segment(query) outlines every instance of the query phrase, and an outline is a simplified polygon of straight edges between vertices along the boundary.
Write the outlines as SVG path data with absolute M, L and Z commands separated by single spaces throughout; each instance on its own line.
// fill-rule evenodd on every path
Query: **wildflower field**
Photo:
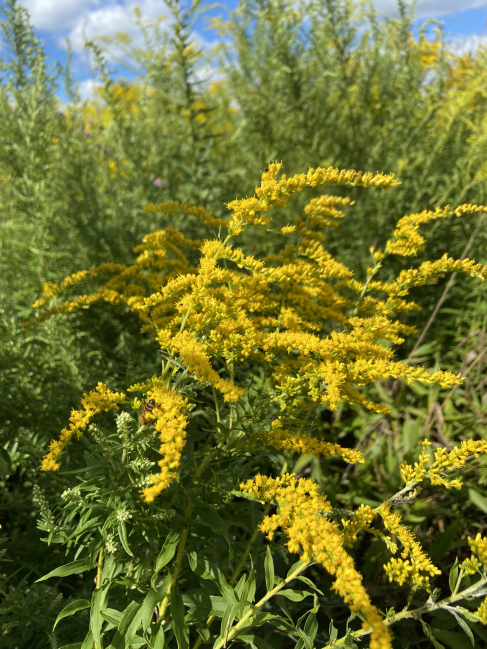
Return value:
M 0 648 L 4 649 L 227 649 L 320 649 L 327 647 L 386 649 L 487 647 L 487 49 L 459 55 L 437 24 L 414 29 L 414 11 L 400 0 L 394 17 L 382 17 L 369 5 L 348 0 L 241 0 L 229 21 L 210 20 L 217 46 L 200 48 L 192 28 L 201 4 L 166 0 L 158 22 L 133 14 L 143 38 L 133 41 L 125 34 L 85 43 L 97 84 L 94 99 L 81 100 L 69 66 L 49 62 L 25 8 L 16 0 L 6 0 L 2 9 L 0 138 Z M 109 70 L 112 52 L 122 52 L 137 80 L 119 79 Z

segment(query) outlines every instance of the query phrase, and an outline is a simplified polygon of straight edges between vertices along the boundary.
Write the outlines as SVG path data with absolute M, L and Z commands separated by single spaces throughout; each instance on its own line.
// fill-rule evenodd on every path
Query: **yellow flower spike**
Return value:
M 331 505 L 323 495 L 318 495 L 318 485 L 313 480 L 303 478 L 298 480 L 294 475 L 286 474 L 280 478 L 275 479 L 260 475 L 240 485 L 242 491 L 261 501 L 273 501 L 279 504 L 278 513 L 265 518 L 260 528 L 271 540 L 277 529 L 281 528 L 288 538 L 288 550 L 294 553 L 301 552 L 301 559 L 305 561 L 312 558 L 323 565 L 335 580 L 332 587 L 344 600 L 352 611 L 360 611 L 366 620 L 363 624 L 364 630 L 372 629 L 370 644 L 371 649 L 391 649 L 391 636 L 378 611 L 372 604 L 362 582 L 362 577 L 355 567 L 353 560 L 343 547 L 345 542 L 344 535 L 335 523 L 323 517 L 323 513 L 331 512 Z M 370 519 L 370 514 L 366 508 L 359 510 L 359 521 L 364 524 Z
M 161 472 L 151 476 L 152 486 L 146 488 L 141 493 L 146 503 L 151 503 L 175 479 L 186 441 L 186 429 L 188 422 L 185 412 L 188 406 L 188 400 L 177 393 L 164 387 L 153 387 L 147 394 L 148 399 L 154 399 L 156 404 L 152 412 L 154 419 L 154 429 L 159 432 L 161 444 L 159 451 L 163 457 L 158 463 Z
M 329 457 L 335 455 L 342 457 L 347 463 L 364 463 L 364 459 L 362 453 L 353 449 L 344 448 L 339 445 L 314 438 L 305 435 L 293 434 L 274 425 L 272 431 L 270 432 L 257 435 L 252 439 L 252 443 L 270 446 L 276 449 L 291 450 L 297 453 L 302 454 L 308 453 L 318 457 Z
M 157 339 L 163 349 L 166 349 L 183 357 L 182 364 L 192 372 L 201 382 L 210 381 L 224 396 L 224 401 L 237 401 L 245 392 L 236 386 L 232 380 L 225 381 L 212 367 L 204 344 L 200 343 L 187 331 L 172 336 L 169 330 L 159 332 Z
M 482 624 L 487 625 L 487 598 L 485 598 L 480 606 L 477 610 L 476 612 L 479 617 Z
M 201 219 L 204 224 L 215 227 L 225 227 L 228 225 L 228 221 L 224 219 L 215 218 L 212 213 L 201 207 L 196 206 L 190 203 L 174 201 L 157 204 L 151 203 L 144 207 L 144 210 L 150 213 L 157 212 L 162 213 L 166 216 L 172 216 L 179 213 L 187 214 L 195 217 Z
M 420 545 L 415 539 L 414 534 L 400 523 L 401 519 L 398 514 L 392 513 L 388 504 L 383 503 L 378 510 L 381 517 L 387 530 L 396 536 L 398 540 L 403 546 L 402 558 L 393 558 L 384 567 L 390 581 L 396 581 L 399 585 L 403 585 L 407 580 L 412 583 L 429 591 L 429 577 L 441 574 L 440 570 L 434 566 L 430 558 L 425 554 Z
M 70 417 L 70 426 L 61 430 L 60 440 L 53 440 L 50 445 L 50 451 L 43 459 L 41 463 L 41 470 L 45 471 L 58 470 L 61 466 L 56 462 L 59 456 L 72 437 L 76 435 L 79 439 L 82 435 L 84 430 L 92 418 L 101 411 L 108 411 L 112 409 L 118 410 L 118 403 L 123 403 L 126 397 L 125 394 L 112 392 L 105 384 L 99 383 L 95 390 L 83 395 L 81 402 L 83 409 L 79 411 L 73 410 Z

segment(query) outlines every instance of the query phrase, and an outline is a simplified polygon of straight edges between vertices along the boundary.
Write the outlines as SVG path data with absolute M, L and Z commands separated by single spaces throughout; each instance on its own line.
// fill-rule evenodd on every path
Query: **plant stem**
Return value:
M 185 314 L 182 319 L 180 327 L 180 334 L 184 331 L 188 318 L 191 312 L 193 306 L 193 302 L 191 302 Z M 162 380 L 166 378 L 172 366 L 171 362 L 166 360 L 166 364 L 162 372 L 161 376 Z M 169 353 L 169 358 L 174 358 L 174 352 Z
M 256 540 L 260 530 L 260 525 L 257 525 L 250 539 L 249 540 L 244 552 L 228 584 L 233 587 L 237 580 L 242 570 L 249 555 L 253 545 Z M 213 615 L 208 618 L 205 626 L 209 629 L 217 617 Z M 198 649 L 203 641 L 202 637 L 200 635 L 193 646 L 193 649 Z M 271 503 L 268 503 L 265 508 L 263 514 L 263 518 L 267 515 L 271 507 Z
M 283 581 L 271 590 L 267 592 L 265 596 L 251 608 L 231 630 L 227 635 L 226 638 L 222 638 L 218 644 L 214 646 L 214 649 L 220 649 L 228 643 L 238 632 L 253 615 L 261 607 L 272 597 L 280 591 L 280 590 L 294 579 L 310 565 L 311 561 L 306 562 L 295 570 Z
M 212 389 L 215 403 L 215 410 L 218 424 L 219 423 L 221 422 L 220 415 L 219 406 L 216 391 L 214 387 L 212 385 Z
M 182 561 L 189 532 L 189 528 L 187 526 L 183 532 L 179 541 L 177 550 L 175 566 L 166 593 L 159 609 L 158 623 L 163 623 L 165 613 L 169 604 L 171 592 L 178 579 L 181 568 Z M 204 472 L 216 455 L 215 451 L 205 458 L 195 473 L 195 478 L 199 478 Z M 185 510 L 184 518 L 186 523 L 188 523 L 191 517 L 194 507 L 192 503 L 188 501 Z
M 417 618 L 424 614 L 441 609 L 448 609 L 450 605 L 461 600 L 485 596 L 485 588 L 487 585 L 487 578 L 484 578 L 472 586 L 459 593 L 455 593 L 439 602 L 429 604 L 414 610 L 404 610 L 396 614 L 385 619 L 383 624 L 390 626 L 398 621 L 410 618 Z M 344 646 L 349 642 L 350 638 L 357 639 L 370 634 L 373 629 L 363 630 L 363 629 L 354 632 L 336 641 L 329 646 L 334 647 Z
M 244 552 L 229 582 L 232 587 L 236 583 L 237 579 L 241 572 L 249 555 L 253 545 L 256 540 L 260 530 L 260 525 L 257 525 L 250 539 L 249 540 Z M 268 514 L 272 505 L 269 502 L 264 509 L 263 514 L 263 519 Z
M 428 331 L 436 317 L 454 282 L 457 274 L 455 271 L 451 276 L 442 294 L 439 299 L 433 312 L 415 344 L 406 361 L 408 361 L 412 359 L 415 353 L 423 341 Z M 485 214 L 481 212 L 477 225 L 468 242 L 459 260 L 463 261 L 468 253 L 472 244 L 482 225 Z
M 229 432 L 231 432 L 233 423 L 233 410 L 234 406 L 232 401 L 230 407 L 229 429 Z M 233 384 L 234 376 L 234 362 L 232 358 L 231 369 L 231 380 Z
M 103 557 L 103 552 L 104 548 L 105 547 L 101 546 L 98 559 L 97 567 L 96 588 L 98 591 L 101 587 L 102 581 Z

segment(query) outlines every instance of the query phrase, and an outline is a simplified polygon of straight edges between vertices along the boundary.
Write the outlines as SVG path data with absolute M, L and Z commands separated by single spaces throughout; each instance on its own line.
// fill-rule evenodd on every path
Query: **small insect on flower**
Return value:
M 148 400 L 143 406 L 141 413 L 139 416 L 139 424 L 146 426 L 150 424 L 151 420 L 146 417 L 146 415 L 151 414 L 155 406 L 155 400 L 153 399 Z
M 157 177 L 152 182 L 152 184 L 156 187 L 163 188 L 165 185 L 165 179 L 164 179 Z

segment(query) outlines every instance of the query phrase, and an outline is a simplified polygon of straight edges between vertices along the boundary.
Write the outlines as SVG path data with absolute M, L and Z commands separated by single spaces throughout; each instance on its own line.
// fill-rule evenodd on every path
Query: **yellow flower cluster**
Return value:
M 424 250 L 425 239 L 418 232 L 419 226 L 433 220 L 454 215 L 458 217 L 467 214 L 487 212 L 487 207 L 469 204 L 465 204 L 451 210 L 448 205 L 444 208 L 437 208 L 434 211 L 428 210 L 402 217 L 398 222 L 391 238 L 387 241 L 385 249 L 385 254 L 393 254 L 401 256 L 415 256 L 420 252 Z
M 166 330 L 159 331 L 157 339 L 163 349 L 167 349 L 174 353 L 178 353 L 182 358 L 181 363 L 196 377 L 202 382 L 207 381 L 211 382 L 215 388 L 219 390 L 224 396 L 224 401 L 237 401 L 244 392 L 236 386 L 232 380 L 227 381 L 221 378 L 220 376 L 212 367 L 204 344 L 197 341 L 189 332 L 185 331 L 172 336 L 170 331 Z
M 48 300 L 80 281 L 108 272 L 112 276 L 93 293 L 49 307 L 36 322 L 50 314 L 66 312 L 101 301 L 126 305 L 141 317 L 142 329 L 158 341 L 164 356 L 174 360 L 201 383 L 208 382 L 222 394 L 225 402 L 234 403 L 245 393 L 239 383 L 239 363 L 252 362 L 272 378 L 268 396 L 279 406 L 286 430 L 255 431 L 255 445 L 271 444 L 277 448 L 324 455 L 338 454 L 349 462 L 362 461 L 360 453 L 319 438 L 295 433 L 306 429 L 309 410 L 318 406 L 335 409 L 345 401 L 379 413 L 389 412 L 385 405 L 373 401 L 365 391 L 375 381 L 389 377 L 400 378 L 409 384 L 416 381 L 446 387 L 460 383 L 462 378 L 440 370 L 433 373 L 395 361 L 393 349 L 382 344 L 385 339 L 399 345 L 414 329 L 394 320 L 395 315 L 418 309 L 417 305 L 404 299 L 411 287 L 434 280 L 451 271 L 459 271 L 485 280 L 487 269 L 470 260 L 456 261 L 445 256 L 438 261 L 421 264 L 419 268 L 402 271 L 393 282 L 380 282 L 376 277 L 385 255 L 401 248 L 410 252 L 422 244 L 416 231 L 421 223 L 450 214 L 461 214 L 484 209 L 469 205 L 407 216 L 400 220 L 385 253 L 372 250 L 375 265 L 361 283 L 350 270 L 333 258 L 323 247 L 325 227 L 336 227 L 344 217 L 343 209 L 352 203 L 349 198 L 323 195 L 312 199 L 292 225 L 283 229 L 290 239 L 281 251 L 262 260 L 252 256 L 229 242 L 247 226 L 269 224 L 269 210 L 275 206 L 285 207 L 291 196 L 306 189 L 336 184 L 389 189 L 400 184 L 392 176 L 321 167 L 289 178 L 280 174 L 281 164 L 270 163 L 252 197 L 230 202 L 231 220 L 215 219 L 206 209 L 186 203 L 171 202 L 148 206 L 146 211 L 193 216 L 208 225 L 227 229 L 227 235 L 203 242 L 188 237 L 172 227 L 148 234 L 136 248 L 137 262 L 128 266 L 108 264 L 67 277 L 59 286 L 49 284 L 37 306 L 45 306 Z M 168 389 L 177 370 L 174 364 L 172 374 L 163 374 Z M 162 389 L 163 383 L 146 383 L 146 389 Z M 439 480 L 443 469 L 439 469 L 432 479 Z
M 62 430 L 59 440 L 53 440 L 50 445 L 50 452 L 42 459 L 41 468 L 44 471 L 58 470 L 61 466 L 56 462 L 59 456 L 72 437 L 76 435 L 79 439 L 82 435 L 82 431 L 86 428 L 92 417 L 102 411 L 108 411 L 112 409 L 118 410 L 118 403 L 123 403 L 125 399 L 125 394 L 112 392 L 106 385 L 99 383 L 95 391 L 83 395 L 81 402 L 82 410 L 73 410 L 71 414 L 69 427 Z
M 176 392 L 162 387 L 154 386 L 147 394 L 148 399 L 155 399 L 156 405 L 152 411 L 154 419 L 154 428 L 159 432 L 161 444 L 159 451 L 163 458 L 158 462 L 160 473 L 151 476 L 152 486 L 148 487 L 141 492 L 147 504 L 151 502 L 165 489 L 176 476 L 186 441 L 186 427 L 188 422 L 185 413 L 189 401 Z
M 441 574 L 441 571 L 433 565 L 430 558 L 426 555 L 418 542 L 414 539 L 414 534 L 400 523 L 401 519 L 399 515 L 391 512 L 389 504 L 383 503 L 379 509 L 379 513 L 383 520 L 385 528 L 397 537 L 398 540 L 403 546 L 402 558 L 393 558 L 384 567 L 390 581 L 395 581 L 401 585 L 408 581 L 429 591 L 429 576 Z
M 428 448 L 432 444 L 425 439 L 422 443 L 423 450 L 419 457 L 418 461 L 413 466 L 406 463 L 401 463 L 400 468 L 402 478 L 407 485 L 412 485 L 421 481 L 427 477 L 433 485 L 440 485 L 448 488 L 461 488 L 463 482 L 459 479 L 449 479 L 446 472 L 462 468 L 468 459 L 473 456 L 477 458 L 482 454 L 487 454 L 487 439 L 475 440 L 469 439 L 461 442 L 460 446 L 456 446 L 450 451 L 443 447 L 436 449 L 434 456 L 434 461 L 429 465 L 432 458 L 428 452 Z
M 317 457 L 329 457 L 335 455 L 341 456 L 347 463 L 364 463 L 364 458 L 360 452 L 353 449 L 344 448 L 339 445 L 314 438 L 307 435 L 293 434 L 288 431 L 273 425 L 272 430 L 267 433 L 256 435 L 253 442 L 266 446 L 270 446 L 276 449 L 287 450 L 291 450 L 300 454 L 311 454 Z
M 275 502 L 278 506 L 278 513 L 265 518 L 259 529 L 271 539 L 278 528 L 282 528 L 289 540 L 287 544 L 290 552 L 301 553 L 301 560 L 313 559 L 322 564 L 335 579 L 333 588 L 344 600 L 351 610 L 361 612 L 366 620 L 363 625 L 366 630 L 372 629 L 370 644 L 371 649 L 391 649 L 391 636 L 378 611 L 372 604 L 362 582 L 362 577 L 356 569 L 352 558 L 344 548 L 344 536 L 337 525 L 322 515 L 331 511 L 331 505 L 323 495 L 318 495 L 318 486 L 314 481 L 302 478 L 298 480 L 293 475 L 287 474 L 280 478 L 274 479 L 259 475 L 252 480 L 240 485 L 243 492 L 251 495 L 256 499 Z
M 173 216 L 179 213 L 191 215 L 202 220 L 205 225 L 220 227 L 224 227 L 228 225 L 228 221 L 226 220 L 213 217 L 213 214 L 202 207 L 196 206 L 190 203 L 174 201 L 157 204 L 150 204 L 144 207 L 144 210 L 150 213 L 157 212 L 161 212 L 165 214 L 165 216 Z
M 487 625 L 487 598 L 485 599 L 484 599 L 480 606 L 477 610 L 476 612 L 482 624 Z
M 411 269 L 402 271 L 397 278 L 395 282 L 398 296 L 405 296 L 412 287 L 424 285 L 426 282 L 435 281 L 445 276 L 445 274 L 450 272 L 463 273 L 472 277 L 476 277 L 484 281 L 487 279 L 487 268 L 472 260 L 466 259 L 462 261 L 452 259 L 445 253 L 442 258 L 434 262 L 423 262 L 418 269 Z
M 468 536 L 468 542 L 473 553 L 470 558 L 466 560 L 460 565 L 460 569 L 464 571 L 467 574 L 472 575 L 478 572 L 484 571 L 487 567 L 487 539 L 482 538 L 481 534 L 479 532 L 474 539 Z M 487 598 L 485 598 L 476 612 L 477 615 L 482 624 L 487 625 Z
M 44 305 L 55 295 L 61 291 L 77 283 L 79 283 L 89 277 L 94 277 L 103 272 L 116 273 L 124 270 L 128 267 L 123 265 L 112 262 L 107 262 L 98 267 L 83 271 L 80 271 L 67 277 L 58 285 L 51 282 L 46 283 L 43 288 L 43 298 L 36 301 L 33 305 L 34 308 L 38 308 Z
M 244 226 L 253 225 L 265 226 L 270 222 L 266 214 L 273 206 L 285 207 L 289 198 L 294 194 L 300 192 L 309 187 L 319 187 L 333 184 L 380 188 L 385 191 L 400 184 L 394 177 L 394 174 L 380 174 L 364 173 L 353 170 L 341 170 L 331 167 L 327 169 L 320 168 L 314 169 L 310 167 L 307 174 L 298 174 L 288 179 L 284 173 L 278 181 L 277 177 L 282 165 L 278 163 L 272 163 L 262 175 L 261 186 L 256 188 L 254 198 L 238 199 L 227 204 L 227 208 L 233 212 L 233 217 L 228 228 L 233 235 L 239 234 Z
M 474 539 L 469 537 L 468 540 L 471 549 L 478 557 L 483 566 L 487 568 L 487 538 L 483 538 L 479 532 Z

